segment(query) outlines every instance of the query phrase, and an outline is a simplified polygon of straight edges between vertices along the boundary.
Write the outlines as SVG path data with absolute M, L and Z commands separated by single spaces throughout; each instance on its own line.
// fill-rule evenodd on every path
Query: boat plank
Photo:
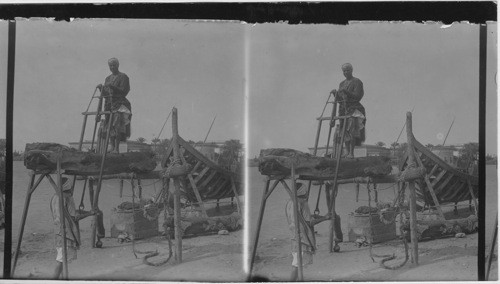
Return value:
M 197 184 L 210 169 L 210 167 L 206 166 L 205 167 L 198 175 L 195 179 L 195 183 Z
M 444 181 L 438 186 L 437 186 L 435 191 L 437 195 L 437 197 L 438 195 L 440 200 L 442 195 L 443 197 L 443 194 L 446 194 L 447 190 L 444 189 L 448 186 L 448 184 L 454 177 L 457 178 L 452 174 L 450 173 Z
M 447 174 L 447 170 L 443 169 L 438 175 L 432 182 L 432 185 L 433 187 L 437 185 L 442 178 Z M 451 173 L 449 176 L 453 176 Z

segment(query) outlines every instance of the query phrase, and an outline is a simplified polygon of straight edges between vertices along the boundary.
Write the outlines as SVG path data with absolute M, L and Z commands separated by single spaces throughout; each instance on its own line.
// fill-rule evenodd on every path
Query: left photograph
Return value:
M 11 277 L 19 279 L 149 280 L 168 281 L 242 281 L 246 279 L 242 264 L 244 192 L 243 176 L 244 160 L 244 115 L 245 67 L 244 26 L 238 23 L 171 20 L 148 20 L 90 19 L 59 22 L 46 19 L 17 19 L 16 24 L 15 80 L 13 118 L 13 192 Z M 2 43 L 0 49 L 6 62 L 7 45 Z M 0 22 L 2 30 L 7 30 L 8 22 Z M 0 128 L 0 138 L 4 138 L 5 129 Z

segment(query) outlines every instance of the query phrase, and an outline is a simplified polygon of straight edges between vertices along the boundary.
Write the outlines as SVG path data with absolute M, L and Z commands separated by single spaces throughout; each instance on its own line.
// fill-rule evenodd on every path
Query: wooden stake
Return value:
M 303 281 L 302 250 L 301 236 L 300 232 L 299 213 L 297 196 L 297 192 L 295 174 L 295 166 L 293 162 L 292 161 L 291 170 L 292 193 L 294 212 L 295 234 L 295 241 L 297 242 L 298 246 L 297 258 L 298 260 L 298 281 Z
M 65 204 L 64 200 L 63 189 L 61 174 L 61 167 L 60 156 L 57 161 L 57 176 L 58 192 L 59 200 L 59 209 L 60 229 L 62 240 L 62 245 L 63 267 L 63 279 L 68 281 L 68 272 L 67 251 L 66 228 L 66 221 L 65 217 L 66 215 L 64 209 Z
M 173 178 L 174 186 L 174 225 L 175 229 L 176 251 L 175 256 L 178 263 L 182 263 L 182 232 L 181 223 L 180 216 L 181 218 L 180 191 L 180 186 L 178 178 Z M 174 156 L 174 161 L 180 161 L 180 153 L 178 141 L 178 122 L 177 109 L 174 107 L 172 110 L 172 132 L 173 134 L 172 141 Z
M 415 264 L 418 265 L 418 250 L 417 227 L 416 200 L 416 191 L 414 181 L 408 182 L 410 190 L 409 198 L 410 208 L 410 219 L 412 251 L 412 259 Z M 407 141 L 408 145 L 407 149 L 408 153 L 408 167 L 415 166 L 415 157 L 413 141 L 414 139 L 412 131 L 412 116 L 411 112 L 407 112 L 406 126 L 407 132 Z

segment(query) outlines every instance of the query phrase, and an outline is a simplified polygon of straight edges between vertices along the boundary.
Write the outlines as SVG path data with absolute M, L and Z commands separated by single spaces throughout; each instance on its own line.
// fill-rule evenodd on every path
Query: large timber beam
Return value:
M 276 148 L 269 149 L 261 150 L 259 161 L 259 170 L 261 174 L 270 176 L 279 175 L 290 175 L 292 162 L 296 165 L 296 173 L 300 179 L 333 180 L 336 166 L 336 159 L 315 156 L 292 149 Z M 338 179 L 345 179 L 363 177 L 382 177 L 390 174 L 392 170 L 389 157 L 374 156 L 372 157 L 361 157 L 353 159 L 342 159 L 339 166 Z
M 63 145 L 52 143 L 32 143 L 26 145 L 24 163 L 27 168 L 36 172 L 43 171 L 55 171 L 57 163 L 57 155 L 61 150 L 61 168 L 66 174 L 70 174 L 86 176 L 99 174 L 100 170 L 102 155 L 94 153 L 78 151 Z M 152 152 L 129 152 L 116 154 L 108 152 L 104 163 L 103 174 L 107 175 L 123 173 L 145 173 L 153 171 L 156 167 L 156 162 Z

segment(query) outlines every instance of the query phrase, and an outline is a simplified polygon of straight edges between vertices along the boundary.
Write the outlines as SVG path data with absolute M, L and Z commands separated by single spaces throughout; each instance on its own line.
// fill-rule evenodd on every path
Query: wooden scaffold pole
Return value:
M 182 232 L 180 216 L 181 215 L 180 194 L 180 183 L 178 177 L 173 177 L 174 189 L 174 216 L 175 238 L 176 244 L 175 257 L 178 263 L 182 263 Z M 178 123 L 177 108 L 174 107 L 172 110 L 172 142 L 173 148 L 174 160 L 180 162 L 180 153 L 178 141 Z
M 292 194 L 294 210 L 295 235 L 295 240 L 298 246 L 297 252 L 298 268 L 298 281 L 303 281 L 303 270 L 302 247 L 300 230 L 299 217 L 299 213 L 297 195 L 296 179 L 295 172 L 295 166 L 292 161 L 291 174 L 292 190 Z
M 66 216 L 64 208 L 65 204 L 64 196 L 63 191 L 63 187 L 61 173 L 62 175 L 61 164 L 61 152 L 59 152 L 59 156 L 57 160 L 57 192 L 59 199 L 59 213 L 60 229 L 62 241 L 62 246 L 63 268 L 63 273 L 62 278 L 67 281 L 69 276 L 68 273 L 67 250 L 66 227 Z
M 415 182 L 411 179 L 408 184 L 410 191 L 409 197 L 410 209 L 410 223 L 412 250 L 412 262 L 418 265 L 418 250 L 417 227 L 416 200 L 416 195 Z M 415 160 L 414 145 L 414 139 L 412 131 L 412 113 L 407 111 L 406 126 L 407 131 L 408 155 L 408 167 L 416 166 Z

